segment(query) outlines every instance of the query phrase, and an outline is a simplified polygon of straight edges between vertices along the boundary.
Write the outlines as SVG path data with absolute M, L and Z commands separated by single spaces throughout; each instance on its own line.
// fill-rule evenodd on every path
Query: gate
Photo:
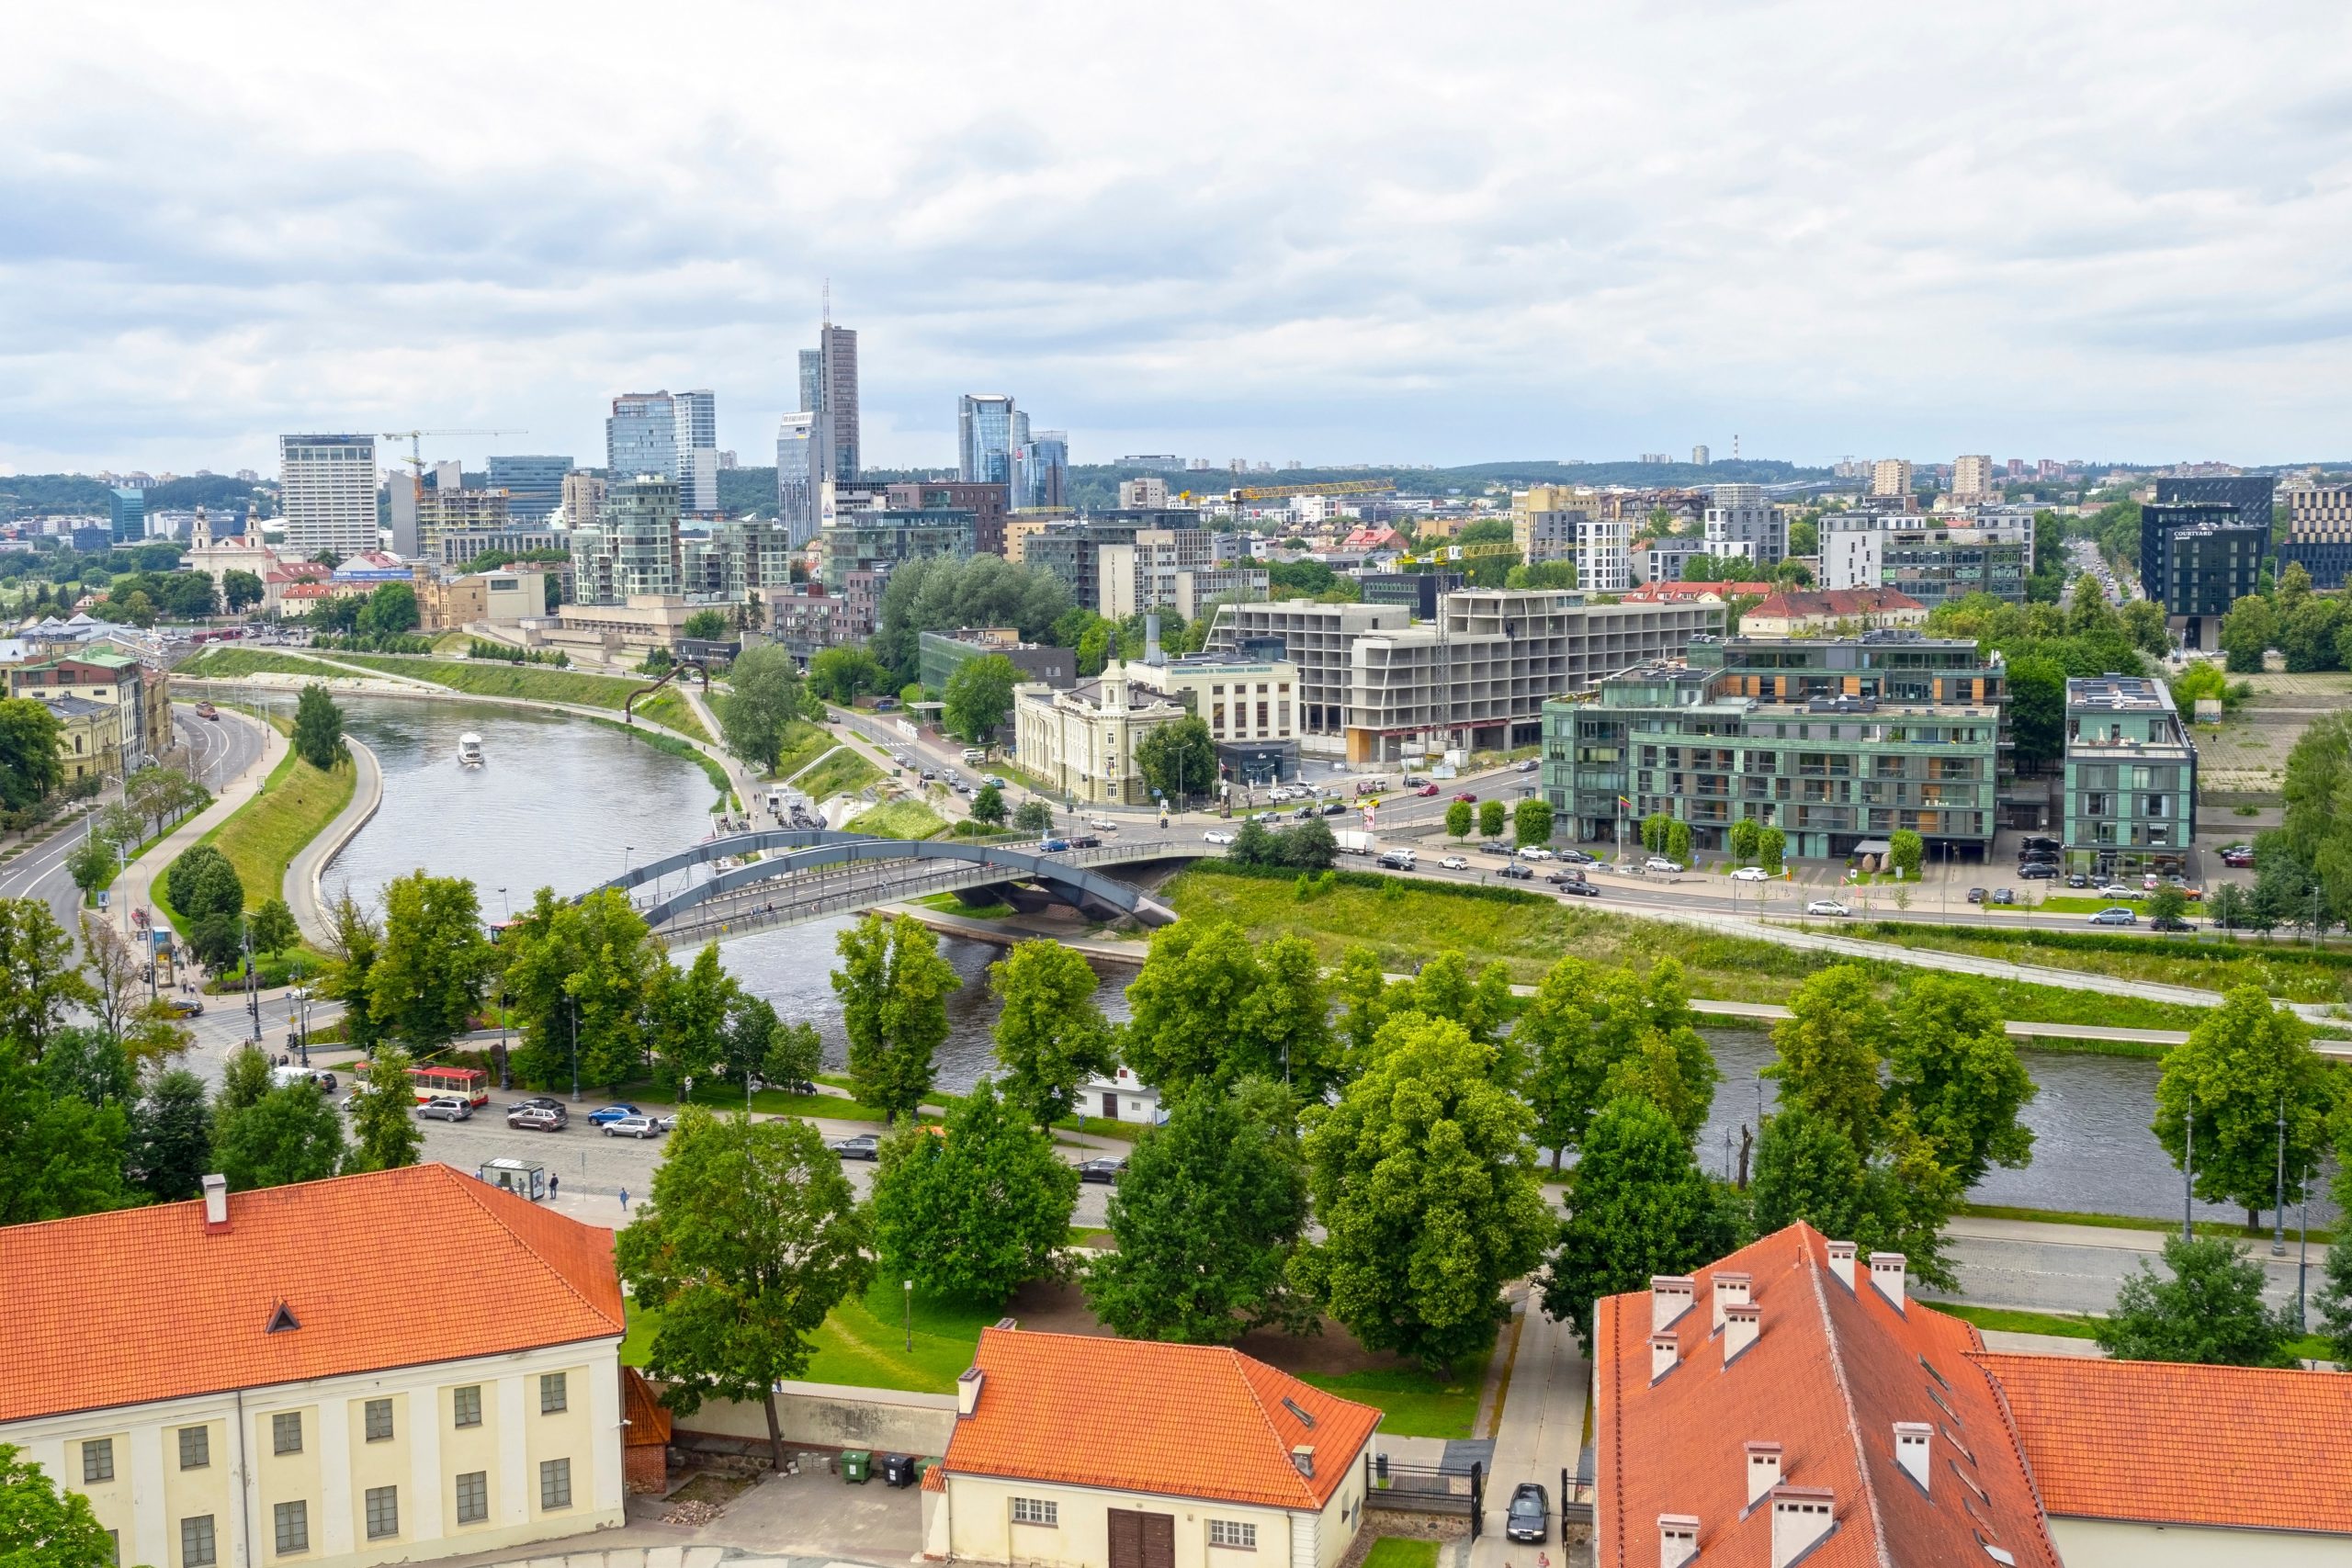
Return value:
M 1420 1465 L 1396 1461 L 1385 1453 L 1365 1455 L 1366 1506 L 1381 1510 L 1467 1516 L 1473 1540 L 1482 1534 L 1486 1467 L 1476 1461 L 1466 1466 Z

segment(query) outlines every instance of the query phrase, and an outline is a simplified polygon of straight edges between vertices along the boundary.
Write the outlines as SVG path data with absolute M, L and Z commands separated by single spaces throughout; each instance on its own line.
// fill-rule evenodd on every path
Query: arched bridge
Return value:
M 791 924 L 930 894 L 1033 885 L 1053 897 L 1109 917 L 1131 916 L 1151 926 L 1171 922 L 1174 913 L 1109 872 L 1109 868 L 1204 856 L 1217 852 L 1197 837 L 1144 835 L 1082 849 L 1046 852 L 1025 841 L 904 840 L 821 829 L 772 828 L 709 840 L 646 863 L 599 886 L 631 892 L 650 886 L 656 897 L 639 906 L 660 937 L 674 944 L 698 943 L 717 936 Z M 740 861 L 752 852 L 760 856 L 668 892 L 665 884 L 718 860 Z

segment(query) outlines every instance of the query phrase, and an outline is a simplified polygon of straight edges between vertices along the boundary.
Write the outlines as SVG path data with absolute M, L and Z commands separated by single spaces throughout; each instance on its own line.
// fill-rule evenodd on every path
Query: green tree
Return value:
M 1728 832 L 1729 847 L 1736 860 L 1742 865 L 1752 863 L 1757 858 L 1760 845 L 1761 825 L 1752 818 L 1741 818 L 1731 824 Z
M 368 1065 L 368 1072 L 354 1090 L 350 1131 L 355 1143 L 345 1162 L 345 1171 L 374 1171 L 401 1168 L 416 1164 L 422 1152 L 422 1134 L 413 1113 L 415 1101 L 408 1071 L 414 1058 L 398 1045 L 387 1044 L 378 1048 Z
M 34 698 L 0 698 L 0 805 L 21 810 L 57 789 L 63 781 L 63 770 L 58 745 L 63 728 L 49 705 Z
M 1278 855 L 1273 833 L 1253 816 L 1244 820 L 1228 851 L 1227 858 L 1233 864 L 1248 867 L 1270 867 L 1278 863 Z
M 1554 811 L 1549 804 L 1540 799 L 1532 798 L 1520 801 L 1513 811 L 1513 824 L 1517 843 L 1522 847 L 1547 843 L 1554 830 Z
M 1123 1036 L 1123 1059 L 1139 1077 L 1172 1095 L 1199 1081 L 1227 1085 L 1250 1076 L 1288 1082 L 1304 1095 L 1317 1094 L 1337 1076 L 1338 1066 L 1318 959 L 1310 943 L 1295 936 L 1257 942 L 1230 920 L 1182 921 L 1155 933 L 1147 960 L 1126 991 L 1133 1017 Z
M 1467 839 L 1475 826 L 1474 808 L 1470 803 L 1455 799 L 1447 806 L 1445 816 L 1445 829 L 1448 835 L 1458 842 Z
M 261 603 L 265 595 L 265 587 L 258 574 L 243 570 L 232 570 L 224 573 L 220 586 L 223 602 L 230 614 L 239 614 Z
M 1758 863 L 1768 872 L 1777 874 L 1783 870 L 1786 842 L 1786 834 L 1784 829 L 1776 825 L 1763 827 L 1758 838 Z
M 483 935 L 474 884 L 465 878 L 432 876 L 421 869 L 394 880 L 385 888 L 383 940 L 368 975 L 370 1012 L 381 1026 L 422 1054 L 437 1050 L 468 1030 L 495 970 L 496 955 Z
M 85 837 L 66 860 L 66 870 L 78 889 L 85 895 L 111 880 L 119 869 L 119 863 L 113 845 L 107 840 L 94 837 Z
M 1042 835 L 1050 832 L 1053 827 L 1054 814 L 1052 807 L 1045 800 L 1033 797 L 1023 802 L 1014 813 L 1013 826 L 1022 832 Z
M 1895 830 L 1889 837 L 1889 862 L 1907 878 L 1917 880 L 1919 876 L 1924 857 L 1924 840 L 1916 830 L 1905 829 Z
M 55 1483 L 16 1445 L 0 1444 L 0 1563 L 11 1568 L 115 1568 L 120 1557 L 111 1534 L 100 1525 L 86 1497 Z
M 644 1371 L 666 1385 L 663 1400 L 674 1411 L 690 1415 L 708 1399 L 760 1403 L 767 1416 L 772 1461 L 780 1471 L 786 1461 L 775 1385 L 805 1373 L 813 1350 L 812 1337 L 833 1310 L 870 1278 L 868 1224 L 839 1164 L 813 1126 L 797 1119 L 718 1118 L 701 1107 L 687 1106 L 652 1179 L 650 1199 L 615 1240 L 616 1263 L 639 1308 L 659 1316 Z
M 1668 859 L 1686 866 L 1692 863 L 1692 843 L 1690 829 L 1688 823 L 1677 818 L 1670 823 L 1668 829 L 1665 852 Z
M 682 637 L 692 640 L 718 642 L 727 640 L 733 628 L 730 617 L 723 611 L 707 607 L 692 612 L 680 627 Z
M 2056 658 L 2038 654 L 2017 658 L 2009 663 L 2007 684 L 2012 732 L 2019 762 L 2038 765 L 2049 762 L 2063 755 L 2064 741 L 2064 695 L 2068 669 Z
M 254 913 L 248 922 L 255 952 L 265 954 L 279 953 L 296 946 L 300 941 L 301 933 L 293 915 L 282 898 L 270 897 Z
M 315 987 L 322 998 L 343 1002 L 350 1043 L 365 1050 L 383 1036 L 370 1010 L 368 976 L 382 940 L 381 924 L 371 910 L 351 896 L 346 887 L 325 911 L 332 934 L 328 946 L 330 959 Z
M 1952 1170 L 1962 1187 L 1973 1187 L 1996 1165 L 2017 1169 L 2030 1162 L 2033 1135 L 2017 1118 L 2038 1092 L 1981 981 L 1926 972 L 1910 980 L 1891 1015 L 1887 1096 L 1908 1109 L 1911 1124 L 1936 1148 L 1939 1160 Z
M 846 707 L 863 694 L 886 691 L 889 684 L 888 673 L 863 649 L 830 648 L 818 651 L 809 660 L 807 678 L 808 688 L 823 700 Z
M 943 719 L 946 729 L 976 745 L 988 743 L 1011 716 L 1014 688 L 1021 677 L 1010 660 L 1001 654 L 988 654 L 966 660 L 951 675 L 944 693 Z
M 848 1038 L 848 1071 L 861 1102 L 882 1109 L 892 1122 L 913 1116 L 933 1086 L 936 1050 L 948 1034 L 945 998 L 961 987 L 961 977 L 938 953 L 933 933 L 910 917 L 871 914 L 836 938 L 841 964 L 831 974 Z
M 166 1203 L 198 1197 L 201 1176 L 213 1169 L 211 1150 L 212 1115 L 204 1081 L 182 1067 L 158 1075 L 133 1111 L 124 1165 L 132 1179 L 151 1200 Z
M 2215 928 L 2226 933 L 2250 927 L 2250 898 L 2245 889 L 2235 883 L 2222 883 L 2214 887 L 2207 906 L 2209 918 Z
M 1879 1071 L 1891 1034 L 1887 1010 L 1875 995 L 1867 973 L 1856 964 L 1839 964 L 1810 976 L 1787 999 L 1791 1015 L 1772 1031 L 1778 1058 L 1763 1071 L 1779 1081 L 1781 1102 L 1802 1107 L 1838 1130 L 1860 1152 L 1873 1148 L 1881 1110 Z
M 1478 804 L 1479 832 L 1487 839 L 1498 838 L 1504 830 L 1506 822 L 1506 807 L 1500 800 L 1489 799 Z
M 370 592 L 361 616 L 360 629 L 363 634 L 384 637 L 400 637 L 414 630 L 422 624 L 413 585 L 407 582 L 385 582 L 379 584 Z
M 1167 802 L 1170 808 L 1181 810 L 1191 798 L 1210 793 L 1217 777 L 1215 743 L 1206 723 L 1196 716 L 1190 716 L 1155 728 L 1135 745 L 1135 761 L 1147 787 Z
M 344 714 L 322 683 L 313 681 L 303 687 L 298 698 L 292 740 L 293 750 L 301 759 L 321 771 L 329 771 L 349 756 L 344 735 Z
M 1306 1143 L 1315 1212 L 1325 1228 L 1324 1240 L 1294 1254 L 1293 1280 L 1322 1303 L 1367 1348 L 1394 1351 L 1436 1371 L 1489 1343 L 1505 1313 L 1500 1288 L 1535 1267 L 1555 1228 L 1527 1154 L 1532 1114 L 1521 1099 L 1492 1079 L 1496 1046 L 1478 1043 L 1453 1021 L 1415 1018 L 1401 1027 L 1368 1070 L 1347 1087 L 1335 1105 L 1312 1111 Z
M 1336 837 L 1328 823 L 1318 816 L 1285 828 L 1275 834 L 1274 854 L 1277 863 L 1298 870 L 1318 872 L 1333 869 L 1339 853 Z
M 811 1085 L 823 1064 L 822 1039 L 813 1024 L 804 1021 L 786 1024 L 779 1020 L 773 1022 L 766 1034 L 766 1048 L 758 1060 L 758 1077 L 767 1084 L 786 1086 L 797 1093 L 799 1086 Z
M 776 770 L 790 727 L 803 716 L 803 686 L 791 654 L 773 644 L 755 644 L 746 648 L 729 668 L 729 695 L 718 712 L 722 733 L 729 748 L 741 756 L 758 762 L 765 773 L 773 774 Z
M 2268 598 L 2252 594 L 2237 600 L 2224 617 L 2220 637 L 2229 673 L 2259 674 L 2264 669 L 2266 652 L 2278 641 L 2278 625 Z
M 1006 1069 L 1003 1097 L 1039 1126 L 1048 1126 L 1070 1114 L 1080 1086 L 1090 1076 L 1107 1073 L 1114 1066 L 1113 1032 L 1094 1000 L 1099 979 L 1077 951 L 1047 939 L 1019 943 L 989 969 L 990 987 L 1001 1006 L 994 1034 L 998 1057 Z
M 1580 1147 L 1591 1117 L 1611 1099 L 1631 1096 L 1646 1099 L 1668 1117 L 1688 1142 L 1705 1122 L 1719 1077 L 1712 1054 L 1696 1029 L 1682 967 L 1671 958 L 1659 961 L 1645 985 L 1627 969 L 1600 970 L 1574 956 L 1555 961 L 1512 1032 L 1513 1043 L 1529 1060 L 1527 1089 L 1540 1144 L 1553 1150 L 1555 1169 L 1563 1150 Z
M 2285 1180 L 2291 1194 L 2312 1178 L 2323 1156 L 2332 1095 L 2324 1066 L 2310 1046 L 2310 1030 L 2289 1008 L 2274 1006 L 2260 986 L 2250 983 L 2230 988 L 2221 1005 L 2207 1011 L 2182 1045 L 2166 1054 L 2157 1089 L 2157 1110 L 2153 1130 L 2177 1168 L 2187 1156 L 2187 1126 L 2194 1120 L 2194 1194 L 2207 1202 L 2235 1202 L 2247 1212 L 2249 1228 L 2275 1199 L 2283 1113 Z
M 665 963 L 659 971 L 648 1008 L 656 1077 L 664 1086 L 680 1094 L 693 1082 L 707 1082 L 727 1070 L 729 1057 L 729 1030 L 742 1002 L 741 986 L 722 967 L 716 942 L 706 943 L 684 971 Z
M 2188 904 L 2186 894 L 2178 887 L 2165 884 L 2149 897 L 2146 908 L 2154 923 L 2158 930 L 2170 930 L 2184 918 Z
M 1612 1099 L 1591 1119 L 1577 1165 L 1569 1175 L 1565 1202 L 1568 1217 L 1558 1230 L 1558 1246 L 1539 1282 L 1545 1311 L 1555 1319 L 1570 1321 L 1588 1349 L 1594 1344 L 1594 1301 L 1601 1295 L 1645 1289 L 1651 1275 L 1684 1275 L 1730 1251 L 1737 1241 L 1727 1209 L 1694 1162 L 1686 1135 L 1657 1107 L 1643 1098 Z
M 122 1179 L 129 1124 L 120 1103 L 94 1104 L 78 1094 L 53 1094 L 41 1068 L 20 1036 L 0 1035 L 0 1225 L 25 1224 L 129 1206 L 136 1198 Z
M 872 1193 L 876 1248 L 892 1276 L 910 1278 L 927 1292 L 994 1304 L 1028 1280 L 1056 1277 L 1080 1180 L 1076 1168 L 1059 1157 L 1051 1134 L 1030 1125 L 1001 1100 L 992 1081 L 984 1077 L 948 1111 L 944 1136 L 918 1124 L 905 1127 L 884 1144 Z
M 2163 1252 L 2166 1279 L 2143 1259 L 2120 1288 L 2113 1312 L 2092 1322 L 2097 1342 L 2114 1359 L 2217 1365 L 2283 1368 L 2298 1364 L 2289 1343 L 2295 1335 L 2288 1314 L 2270 1310 L 2264 1301 L 2265 1270 L 2237 1245 L 2221 1238 L 2190 1241 L 2167 1235 Z
M 319 1179 L 335 1174 L 345 1159 L 344 1138 L 337 1111 L 313 1084 L 306 1080 L 271 1088 L 267 1063 L 258 1051 L 248 1045 L 232 1054 L 215 1107 L 213 1146 L 219 1168 L 232 1190 L 244 1190 Z M 260 1092 L 254 1093 L 256 1068 Z
M 1907 1111 L 1900 1111 L 1883 1128 L 1886 1149 L 1875 1157 L 1855 1145 L 1830 1119 L 1786 1103 L 1765 1121 L 1758 1146 L 1750 1194 L 1755 1229 L 1764 1234 L 1803 1219 L 1832 1237 L 1853 1240 L 1860 1252 L 1896 1251 L 1905 1254 L 1912 1275 L 1939 1289 L 1956 1289 L 1956 1277 L 1943 1252 L 1942 1228 L 1959 1205 L 1964 1191 L 1950 1169 L 1937 1161 L 1933 1146 L 1908 1129 Z
M 2172 651 L 2164 607 L 2151 600 L 2142 599 L 2131 602 L 2122 607 L 2119 618 L 2124 634 L 2139 650 L 2161 659 Z
M 22 1046 L 28 1059 L 37 1063 L 72 1009 L 95 1007 L 100 999 L 74 963 L 73 938 L 58 924 L 46 903 L 35 898 L 0 898 L 0 1040 L 13 1040 Z
M 528 1083 L 543 1087 L 571 1079 L 576 1029 L 579 1081 L 614 1087 L 642 1075 L 646 1063 L 649 1013 L 668 959 L 640 916 L 619 889 L 600 889 L 574 902 L 560 901 L 542 887 L 531 906 L 503 934 L 500 947 L 508 961 L 503 994 L 523 1032 L 523 1046 L 514 1055 L 514 1068 Z
M 972 819 L 990 827 L 1004 826 L 1008 813 L 1001 791 L 995 784 L 983 784 L 972 797 L 969 814 Z
M 1288 1283 L 1287 1267 L 1307 1219 L 1307 1173 L 1295 1128 L 1295 1106 L 1281 1087 L 1251 1079 L 1227 1093 L 1202 1086 L 1177 1099 L 1162 1125 L 1144 1131 L 1107 1204 L 1108 1225 L 1118 1246 L 1090 1263 L 1082 1284 L 1087 1305 L 1107 1327 L 1126 1337 L 1228 1345 L 1250 1329 L 1272 1325 L 1300 1332 L 1312 1322 L 1311 1308 Z

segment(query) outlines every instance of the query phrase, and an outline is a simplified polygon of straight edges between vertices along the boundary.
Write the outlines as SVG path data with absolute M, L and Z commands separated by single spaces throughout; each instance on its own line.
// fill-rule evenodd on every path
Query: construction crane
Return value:
M 380 439 L 390 440 L 407 439 L 411 444 L 412 455 L 404 460 L 411 464 L 415 476 L 421 482 L 424 463 L 421 456 L 421 437 L 428 434 L 438 436 L 458 435 L 496 435 L 529 433 L 520 429 L 451 429 L 424 430 L 413 429 L 401 432 L 382 433 Z
M 1443 546 L 1431 548 L 1426 554 L 1400 556 L 1397 565 L 1402 567 L 1473 560 L 1519 553 L 1519 547 L 1513 542 L 1491 541 L 1465 546 Z
M 1292 485 L 1231 489 L 1227 493 L 1227 502 L 1237 506 L 1246 501 L 1279 500 L 1309 495 L 1358 495 L 1394 492 L 1397 486 L 1391 480 L 1346 481 L 1317 485 Z

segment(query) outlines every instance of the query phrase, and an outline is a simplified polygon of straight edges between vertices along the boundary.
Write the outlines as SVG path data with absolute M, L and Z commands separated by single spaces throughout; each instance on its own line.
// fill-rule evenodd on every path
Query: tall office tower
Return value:
M 116 545 L 138 543 L 146 537 L 145 498 L 143 490 L 127 487 L 118 487 L 112 490 L 109 499 L 110 539 Z
M 328 551 L 345 558 L 379 547 L 378 480 L 374 435 L 357 434 L 307 434 L 280 435 L 280 479 L 286 550 L 305 558 Z
M 1982 500 L 1995 490 L 1994 464 L 1989 455 L 1962 455 L 1955 459 L 1951 491 L 1955 499 Z
M 693 389 L 673 395 L 677 464 L 673 476 L 681 486 L 681 510 L 700 514 L 718 511 L 717 475 L 718 468 L 716 437 L 715 393 L 707 389 Z
M 829 313 L 820 333 L 819 354 L 822 392 L 820 409 L 825 417 L 824 454 L 832 480 L 844 483 L 859 478 L 862 462 L 856 332 L 831 325 Z
M 1711 462 L 1711 448 L 1705 445 L 1695 445 L 1692 449 L 1690 462 L 1695 466 L 1709 466 Z
M 959 478 L 965 482 L 1010 483 L 1016 410 L 1012 397 L 1001 394 L 966 394 L 959 400 Z
M 797 548 L 817 536 L 819 485 L 822 474 L 818 442 L 821 415 L 813 410 L 782 415 L 776 446 L 777 514 L 786 525 L 791 546 Z
M 574 473 L 566 475 L 562 482 L 562 510 L 566 525 L 572 528 L 594 525 L 600 520 L 606 486 L 605 479 L 593 475 Z
M 799 350 L 797 358 L 799 394 L 798 412 L 816 413 L 822 410 L 823 355 L 821 350 Z
M 615 480 L 608 485 L 605 515 L 613 562 L 613 591 L 622 599 L 642 594 L 675 594 L 684 592 L 679 535 L 679 486 L 667 477 Z
M 486 488 L 507 491 L 509 518 L 517 525 L 541 525 L 561 502 L 565 479 L 572 472 L 573 461 L 570 457 L 546 456 L 492 456 L 486 458 Z
M 1881 496 L 1904 496 L 1911 493 L 1913 487 L 1912 463 L 1905 459 L 1889 458 L 1876 460 L 1871 468 L 1871 494 Z
M 2156 502 L 2234 506 L 2244 521 L 2269 524 L 2274 516 L 2277 479 L 2272 476 L 2239 476 L 2222 477 L 2159 477 L 2156 481 Z
M 613 400 L 607 423 L 606 478 L 609 486 L 647 475 L 673 480 L 678 470 L 677 420 L 674 400 L 665 391 L 648 394 L 625 394 Z
M 1068 488 L 1069 452 L 1067 432 L 1046 430 L 1035 432 L 1015 453 L 1015 479 L 1012 502 L 1017 510 L 1063 507 Z

